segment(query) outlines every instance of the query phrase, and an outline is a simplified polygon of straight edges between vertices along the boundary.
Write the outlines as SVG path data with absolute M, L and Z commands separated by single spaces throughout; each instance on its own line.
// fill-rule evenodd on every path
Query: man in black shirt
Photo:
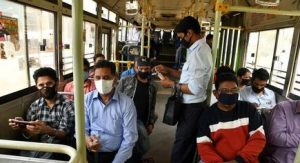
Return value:
M 145 58 L 142 57 L 137 59 L 138 70 L 136 75 L 132 75 L 121 79 L 117 88 L 117 90 L 124 93 L 133 99 L 135 106 L 137 110 L 137 117 L 138 121 L 137 122 L 139 138 L 137 143 L 133 151 L 132 162 L 141 162 L 142 157 L 149 149 L 149 139 L 148 135 L 151 134 L 154 127 L 154 122 L 156 121 L 157 117 L 155 113 L 156 93 L 157 91 L 154 85 L 149 78 L 151 69 L 150 62 Z

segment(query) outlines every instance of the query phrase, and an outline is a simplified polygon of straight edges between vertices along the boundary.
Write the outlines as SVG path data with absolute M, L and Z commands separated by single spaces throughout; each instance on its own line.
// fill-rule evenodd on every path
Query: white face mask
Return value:
M 97 90 L 101 95 L 105 95 L 109 93 L 110 93 L 113 88 L 113 81 L 115 80 L 105 80 L 101 79 L 99 80 L 95 80 L 95 86 Z

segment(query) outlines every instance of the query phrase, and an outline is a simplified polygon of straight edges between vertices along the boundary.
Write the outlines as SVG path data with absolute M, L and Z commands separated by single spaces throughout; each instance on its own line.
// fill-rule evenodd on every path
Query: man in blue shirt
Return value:
M 134 102 L 127 96 L 116 91 L 114 87 L 116 82 L 116 69 L 113 63 L 106 61 L 102 61 L 95 64 L 95 73 L 94 77 L 96 89 L 85 96 L 85 128 L 87 149 L 89 150 L 88 155 L 88 162 L 103 162 L 124 163 L 132 154 L 132 150 L 138 137 L 137 130 L 137 117 Z
M 132 68 L 129 69 L 124 71 L 121 73 L 121 78 L 120 76 L 121 79 L 127 77 L 128 76 L 132 76 L 136 74 L 137 68 L 137 61 L 140 57 L 141 56 L 136 56 L 134 60 L 134 66 L 133 64 Z

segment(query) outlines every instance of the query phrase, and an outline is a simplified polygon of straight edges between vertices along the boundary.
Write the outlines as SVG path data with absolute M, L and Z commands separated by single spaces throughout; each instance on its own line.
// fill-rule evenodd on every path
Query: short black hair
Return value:
M 238 86 L 238 82 L 236 76 L 232 73 L 222 73 L 224 74 L 220 74 L 217 78 L 215 82 L 215 89 L 218 90 L 220 85 L 222 85 L 220 84 L 226 81 L 230 81 L 235 82 Z
M 116 67 L 114 63 L 104 60 L 102 61 L 100 61 L 95 64 L 94 69 L 96 70 L 98 68 L 109 68 L 110 69 L 112 74 L 115 75 L 116 73 Z
M 243 67 L 239 69 L 238 68 L 237 75 L 239 77 L 241 77 L 247 73 L 251 73 L 249 69 Z
M 268 71 L 262 68 L 256 70 L 254 70 L 252 74 L 252 81 L 256 80 L 254 79 L 265 80 L 269 80 L 270 75 L 269 75 Z
M 218 68 L 215 74 L 217 77 L 222 74 L 225 73 L 230 73 L 235 74 L 235 73 L 230 67 L 226 66 L 222 66 Z
M 49 67 L 43 67 L 38 69 L 34 72 L 33 77 L 35 81 L 36 84 L 38 79 L 38 78 L 43 76 L 47 76 L 51 78 L 56 82 L 58 81 L 58 79 L 57 74 L 55 70 Z
M 94 62 L 95 62 L 98 57 L 103 57 L 105 60 L 105 56 L 103 54 L 99 53 L 98 53 L 96 54 L 95 54 L 93 58 Z
M 213 35 L 211 34 L 209 34 L 206 36 L 206 40 L 212 40 L 213 39 Z
M 89 61 L 85 58 L 83 60 L 83 65 L 88 67 L 89 69 L 90 65 Z
M 196 34 L 200 34 L 201 30 L 201 28 L 197 19 L 196 19 L 191 16 L 188 16 L 184 18 L 179 22 L 180 23 L 176 25 L 174 31 L 176 33 L 181 33 L 179 32 L 187 33 L 188 28 L 189 29 L 193 30 Z

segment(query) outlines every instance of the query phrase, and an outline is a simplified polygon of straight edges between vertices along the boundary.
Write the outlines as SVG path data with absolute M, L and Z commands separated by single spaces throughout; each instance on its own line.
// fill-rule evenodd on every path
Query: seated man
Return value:
M 99 53 L 95 54 L 93 58 L 94 64 L 94 66 L 97 62 L 105 60 L 105 56 L 103 54 Z M 92 77 L 94 76 L 94 69 L 91 69 L 89 73 L 89 76 Z
M 269 79 L 269 74 L 266 70 L 261 68 L 262 69 L 254 70 L 254 71 L 252 75 L 251 84 L 251 86 L 249 86 L 244 89 L 240 92 L 240 100 L 245 101 L 247 101 L 253 104 L 258 108 L 261 109 L 261 108 L 266 109 L 271 109 L 276 105 L 276 101 L 274 92 L 271 90 L 267 88 L 265 88 Z
M 251 73 L 249 69 L 243 67 L 241 68 L 237 71 L 237 74 L 238 84 L 240 91 L 244 89 L 245 87 L 250 85 L 251 83 Z
M 85 94 L 90 92 L 94 90 L 95 90 L 95 88 L 94 81 L 90 80 L 89 77 L 89 70 L 90 64 L 87 59 L 83 58 L 85 59 L 83 59 L 84 63 L 83 69 L 84 73 L 84 92 Z M 64 92 L 67 92 L 74 93 L 74 85 L 73 81 L 71 82 L 70 82 L 65 85 Z M 72 100 L 74 100 L 74 96 L 68 95 L 67 97 Z
M 285 101 L 280 103 L 275 106 L 271 114 L 270 119 L 269 128 L 267 134 L 268 143 L 267 150 L 270 154 L 267 156 L 268 162 L 293 163 L 294 161 L 296 152 L 300 143 L 300 100 L 296 101 Z
M 74 134 L 75 119 L 74 114 L 74 109 L 73 102 L 68 100 L 63 96 L 57 93 L 57 89 L 58 79 L 56 73 L 56 71 L 51 68 L 45 67 L 46 68 L 41 68 L 35 71 L 33 77 L 36 83 L 36 86 L 40 92 L 41 98 L 32 103 L 27 113 L 25 120 L 30 122 L 26 125 L 22 125 L 19 121 L 23 121 L 23 117 L 16 117 L 13 119 L 9 119 L 9 125 L 14 129 L 20 129 L 23 134 L 24 138 L 30 141 L 43 142 L 52 143 L 65 144 L 70 137 Z M 20 155 L 31 157 L 41 158 L 58 159 L 55 154 L 51 153 L 38 152 L 28 151 L 22 151 Z
M 242 162 L 249 162 L 253 163 L 258 162 L 258 157 L 265 145 L 266 141 L 261 118 L 254 106 L 248 102 L 238 101 L 238 81 L 233 73 L 219 75 L 215 84 L 216 90 L 213 92 L 219 102 L 214 104 L 204 113 L 199 122 L 197 141 L 198 152 L 202 161 L 206 163 L 225 162 Z
M 143 156 L 149 149 L 149 136 L 152 132 L 154 126 L 154 122 L 156 121 L 155 111 L 156 97 L 156 89 L 154 85 L 151 81 L 149 77 L 150 77 L 151 70 L 150 61 L 145 58 L 139 58 L 137 61 L 138 70 L 136 75 L 132 76 L 128 76 L 120 80 L 117 90 L 129 96 L 134 101 L 137 113 L 138 124 L 138 130 L 139 138 L 137 143 L 133 152 L 133 158 L 134 162 L 140 162 Z
M 85 95 L 85 129 L 87 150 L 89 150 L 87 154 L 89 162 L 105 162 L 122 163 L 131 157 L 132 152 L 134 145 L 138 138 L 137 127 L 137 117 L 134 102 L 127 96 L 115 90 L 114 86 L 116 83 L 116 67 L 113 63 L 106 61 L 96 62 L 95 69 L 95 73 L 94 77 L 96 89 L 93 91 Z

